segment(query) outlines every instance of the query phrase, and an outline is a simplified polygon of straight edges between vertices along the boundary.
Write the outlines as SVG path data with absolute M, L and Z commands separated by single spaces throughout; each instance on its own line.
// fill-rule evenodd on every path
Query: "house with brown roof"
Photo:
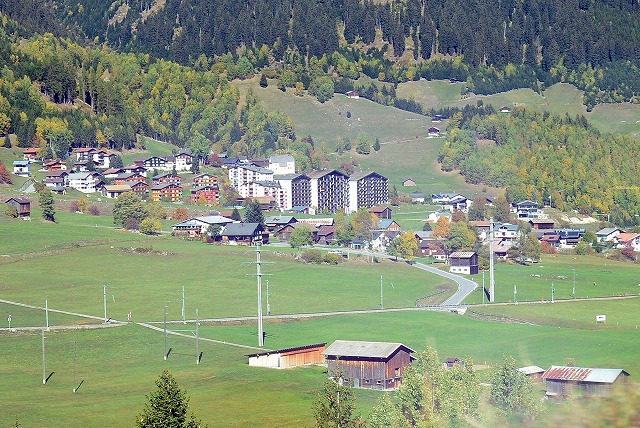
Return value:
M 286 225 L 274 232 L 274 236 L 276 234 L 281 242 L 288 242 L 290 239 L 293 232 L 297 229 L 303 227 L 307 227 L 311 231 L 314 243 L 317 242 L 318 236 L 317 237 L 318 230 L 316 227 L 302 223 L 297 222 L 291 223 Z
M 621 249 L 627 247 L 632 248 L 635 252 L 640 252 L 640 234 L 636 233 L 630 233 L 624 232 L 626 233 L 621 233 L 616 236 L 613 240 L 617 248 Z
M 218 181 L 217 176 L 212 174 L 206 173 L 202 173 L 193 177 L 193 187 L 201 186 L 205 186 L 218 187 Z
M 529 223 L 534 230 L 544 230 L 553 229 L 555 222 L 551 219 L 533 218 L 529 220 Z
M 219 196 L 219 191 L 217 187 L 218 186 L 203 185 L 199 186 L 194 186 L 191 190 L 191 200 L 192 204 L 198 204 L 203 202 L 207 205 L 212 205 L 218 200 Z
M 233 223 L 227 224 L 221 234 L 221 239 L 223 243 L 234 245 L 254 245 L 254 243 L 259 242 L 263 244 L 267 244 L 269 239 L 269 234 L 261 224 L 257 223 L 243 223 L 239 222 L 237 223 Z
M 590 368 L 559 366 L 551 366 L 542 377 L 546 383 L 546 397 L 566 397 L 573 396 L 596 397 L 607 397 L 615 390 L 626 384 L 630 375 L 624 369 Z
M 43 168 L 44 170 L 48 172 L 50 171 L 67 170 L 67 168 L 66 163 L 60 160 L 61 159 L 55 159 L 57 160 L 52 160 L 44 163 Z
M 298 222 L 294 216 L 270 216 L 265 219 L 265 225 L 269 232 L 273 232 L 289 224 Z
M 27 148 L 23 150 L 23 159 L 26 160 L 32 161 L 36 161 L 40 159 L 39 152 L 40 152 L 40 148 Z
M 6 206 L 11 206 L 15 208 L 19 218 L 30 219 L 30 206 L 31 200 L 25 197 L 11 197 L 5 201 Z
M 116 198 L 122 194 L 126 192 L 132 192 L 130 185 L 120 184 L 115 184 L 113 185 L 106 185 L 102 186 L 100 191 L 103 196 L 109 198 Z
M 317 237 L 317 243 L 321 245 L 332 245 L 335 241 L 335 234 L 336 226 L 327 226 L 325 225 L 318 228 Z
M 162 173 L 164 174 L 160 174 L 153 177 L 152 178 L 153 185 L 156 185 L 164 183 L 171 183 L 180 186 L 181 182 L 181 177 L 177 175 L 173 175 L 172 173 Z
M 400 343 L 355 341 L 336 340 L 323 353 L 326 359 L 329 376 L 333 376 L 334 373 L 341 373 L 343 381 L 357 388 L 365 388 L 383 390 L 397 389 L 402 383 L 404 372 L 412 363 L 414 350 Z
M 391 219 L 392 215 L 392 209 L 387 205 L 376 205 L 368 209 L 369 212 L 375 215 L 380 219 Z
M 478 257 L 477 253 L 473 252 L 454 252 L 450 254 L 449 259 L 450 268 L 449 271 L 453 273 L 460 273 L 470 275 L 478 274 L 479 268 Z

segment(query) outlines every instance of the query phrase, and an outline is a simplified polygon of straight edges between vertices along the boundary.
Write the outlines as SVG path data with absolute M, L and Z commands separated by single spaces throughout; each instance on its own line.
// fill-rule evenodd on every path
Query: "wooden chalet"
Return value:
M 297 229 L 303 227 L 307 227 L 311 231 L 313 238 L 314 243 L 317 242 L 317 237 L 318 229 L 314 226 L 304 223 L 297 222 L 291 223 L 286 225 L 275 232 L 274 235 L 278 236 L 279 240 L 283 242 L 288 242 L 290 239 L 293 232 Z
M 249 366 L 280 369 L 284 369 L 310 365 L 319 365 L 324 363 L 324 358 L 323 353 L 326 348 L 326 343 L 321 343 L 317 344 L 307 345 L 302 346 L 282 349 L 251 354 L 247 354 Z
M 265 219 L 265 224 L 269 232 L 274 232 L 282 228 L 287 225 L 298 222 L 294 216 L 270 216 Z
M 376 205 L 368 209 L 369 212 L 376 215 L 379 219 L 391 219 L 392 217 L 392 210 L 389 206 L 385 205 Z
M 318 229 L 317 236 L 317 243 L 321 245 L 331 245 L 335 243 L 335 236 L 336 226 L 322 226 Z
M 224 227 L 224 229 L 220 236 L 223 243 L 234 245 L 252 245 L 257 242 L 264 244 L 267 244 L 269 239 L 269 234 L 261 224 L 257 223 L 230 223 Z
M 543 378 L 542 378 L 545 372 L 545 370 L 540 367 L 536 366 L 527 366 L 516 369 L 525 376 L 529 378 L 534 383 L 538 383 L 542 382 Z
M 146 178 L 143 176 L 137 173 L 119 173 L 114 179 L 114 184 L 119 185 L 123 184 L 126 182 L 146 182 Z
M 35 161 L 40 159 L 39 152 L 40 152 L 40 148 L 27 148 L 23 150 L 23 159 L 26 160 Z
M 628 382 L 629 373 L 622 369 L 590 368 L 559 366 L 551 366 L 542 377 L 546 382 L 546 397 L 553 397 L 583 396 L 588 397 L 607 397 L 616 389 Z
M 174 184 L 179 186 L 181 183 L 181 179 L 179 176 L 171 174 L 172 173 L 164 173 L 153 177 L 152 178 L 153 185 L 157 185 L 163 183 L 169 183 Z
M 555 222 L 551 219 L 534 218 L 529 220 L 529 223 L 534 230 L 546 230 L 553 229 L 555 224 Z
M 357 388 L 366 388 L 383 390 L 396 389 L 401 385 L 405 368 L 409 367 L 414 358 L 410 355 L 416 351 L 400 343 L 353 341 L 337 340 L 326 349 L 323 354 L 326 358 L 329 375 L 331 376 L 335 373 L 341 373 L 344 381 L 350 383 Z
M 478 274 L 479 269 L 478 258 L 477 253 L 473 252 L 455 252 L 450 254 L 449 259 L 450 268 L 450 272 L 455 273 L 460 273 L 470 275 Z
M 206 205 L 212 205 L 218 200 L 219 196 L 219 191 L 217 186 L 203 185 L 201 186 L 194 186 L 191 191 L 191 200 L 192 204 L 200 204 L 203 200 Z
M 218 180 L 217 176 L 207 173 L 202 173 L 193 177 L 193 187 L 200 186 L 207 186 L 218 187 Z
M 102 196 L 109 198 L 118 198 L 122 194 L 126 192 L 131 192 L 132 190 L 130 186 L 125 184 L 116 184 L 112 185 L 104 185 L 100 190 Z
M 164 200 L 171 202 L 176 202 L 180 201 L 182 194 L 182 188 L 178 185 L 171 183 L 160 183 L 162 184 L 155 185 L 151 187 L 151 197 L 152 201 L 157 202 Z
M 5 201 L 6 205 L 15 207 L 19 218 L 30 219 L 30 206 L 31 202 L 30 199 L 23 197 L 12 197 Z
M 60 160 L 61 159 L 55 159 L 57 160 L 52 160 L 44 163 L 43 168 L 46 171 L 53 171 L 66 170 L 67 168 L 66 163 Z

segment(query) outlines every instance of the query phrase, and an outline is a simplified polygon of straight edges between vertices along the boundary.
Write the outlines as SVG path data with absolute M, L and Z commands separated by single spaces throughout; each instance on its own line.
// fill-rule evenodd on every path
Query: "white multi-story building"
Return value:
M 349 200 L 348 209 L 349 213 L 357 211 L 360 207 L 370 208 L 379 204 L 386 204 L 389 202 L 388 193 L 388 179 L 380 174 L 373 172 L 362 172 L 353 174 L 349 179 L 348 186 L 348 194 Z
M 80 172 L 76 173 L 72 173 L 68 175 L 67 179 L 69 187 L 71 187 L 83 193 L 92 193 L 96 192 L 96 177 L 94 173 L 88 172 Z
M 313 172 L 308 174 L 311 186 L 311 206 L 318 212 L 322 212 L 326 210 L 330 213 L 334 213 L 340 210 L 346 211 L 348 208 L 348 195 L 349 177 L 345 174 L 336 170 L 322 170 Z
M 272 155 L 269 159 L 269 164 L 268 169 L 274 172 L 275 175 L 295 174 L 295 160 L 293 156 L 289 154 L 284 154 L 282 155 Z
M 230 183 L 239 191 L 241 186 L 248 184 L 255 181 L 272 182 L 274 174 L 271 170 L 253 165 L 247 164 L 237 165 L 228 167 Z
M 312 203 L 311 192 L 311 182 L 309 176 L 302 174 L 288 174 L 273 177 L 280 184 L 283 195 L 283 204 L 280 206 L 281 210 L 290 210 L 295 207 L 310 207 Z

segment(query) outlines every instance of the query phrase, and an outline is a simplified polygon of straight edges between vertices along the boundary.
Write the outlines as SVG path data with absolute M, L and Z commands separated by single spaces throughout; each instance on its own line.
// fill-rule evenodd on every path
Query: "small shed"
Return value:
M 376 215 L 379 219 L 391 219 L 392 215 L 392 211 L 390 207 L 386 205 L 376 205 L 368 209 L 369 212 Z
M 464 361 L 463 361 L 456 357 L 450 357 L 445 360 L 445 364 L 444 364 L 446 368 L 452 368 L 457 366 L 464 365 Z
M 410 178 L 406 178 L 402 183 L 403 186 L 406 187 L 415 187 L 416 185 L 416 181 Z
M 247 354 L 249 366 L 282 369 L 298 367 L 308 365 L 319 365 L 324 363 L 324 358 L 323 353 L 326 348 L 326 343 L 322 343 L 262 352 L 253 354 Z
M 551 219 L 545 219 L 535 218 L 529 220 L 529 223 L 532 227 L 532 229 L 537 230 L 546 230 L 553 229 L 555 224 L 553 220 Z
M 450 272 L 455 273 L 459 273 L 471 275 L 478 274 L 479 269 L 478 258 L 477 253 L 473 252 L 455 252 L 450 254 L 449 258 L 450 264 Z
M 529 366 L 523 367 L 516 369 L 530 379 L 534 383 L 538 383 L 542 382 L 542 377 L 546 371 L 538 366 L 532 365 L 534 366 Z
M 340 373 L 345 381 L 351 383 L 356 388 L 364 388 L 385 390 L 398 388 L 402 382 L 404 371 L 411 363 L 414 358 L 410 355 L 416 351 L 400 343 L 353 341 L 337 340 L 324 351 L 330 376 L 335 373 Z
M 546 382 L 546 396 L 551 397 L 583 396 L 590 397 L 607 397 L 617 388 L 628 381 L 629 373 L 622 369 L 594 368 L 590 368 L 559 366 L 551 366 L 542 377 Z
M 19 218 L 26 218 L 26 219 L 30 218 L 30 205 L 31 201 L 27 198 L 21 197 L 12 197 L 5 201 L 6 205 L 15 207 Z
M 440 136 L 440 129 L 436 127 L 430 127 L 428 130 L 428 135 L 431 137 L 436 137 Z

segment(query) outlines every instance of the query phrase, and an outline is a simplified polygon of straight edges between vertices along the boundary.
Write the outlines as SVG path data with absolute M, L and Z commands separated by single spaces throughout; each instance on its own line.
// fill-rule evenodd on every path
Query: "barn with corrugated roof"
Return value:
M 326 358 L 328 370 L 331 377 L 339 372 L 343 379 L 349 382 L 356 388 L 365 388 L 385 390 L 398 388 L 402 382 L 404 371 L 411 363 L 414 358 L 410 355 L 416 351 L 400 343 L 352 341 L 337 340 L 326 349 L 324 353 Z
M 629 373 L 622 369 L 594 368 L 590 368 L 559 366 L 553 366 L 546 371 L 542 377 L 546 382 L 546 396 L 551 397 L 582 396 L 601 397 L 606 397 L 611 395 L 612 391 L 624 384 L 628 381 Z

